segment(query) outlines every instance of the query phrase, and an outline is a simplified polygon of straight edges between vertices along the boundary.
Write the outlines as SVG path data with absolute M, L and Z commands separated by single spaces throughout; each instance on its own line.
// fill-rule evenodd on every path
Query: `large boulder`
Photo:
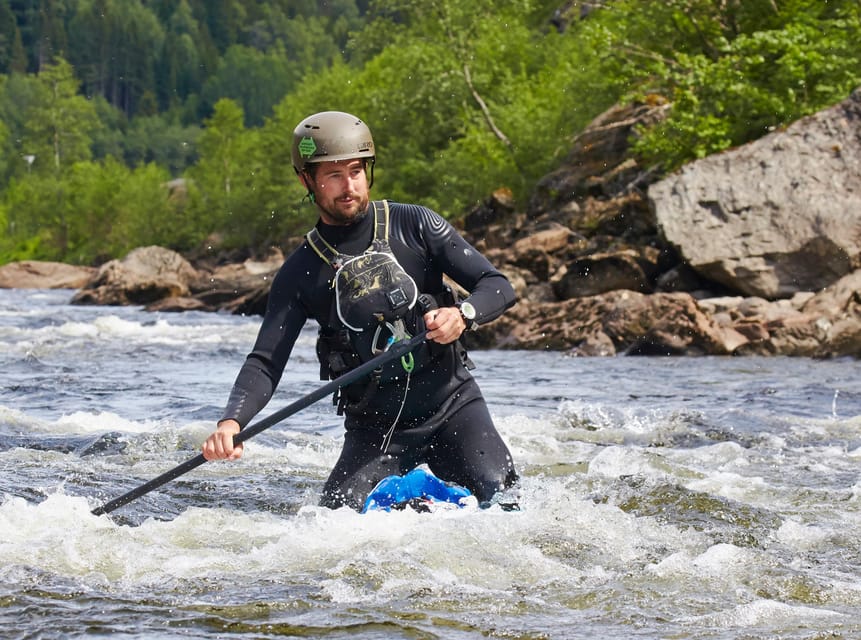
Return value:
M 846 101 L 747 145 L 687 165 L 678 172 L 650 186 L 648 193 L 663 235 L 699 274 L 741 294 L 769 299 L 788 298 L 798 292 L 821 290 L 861 265 L 861 89 L 857 89 Z
M 73 304 L 125 305 L 134 304 L 144 305 L 166 298 L 188 296 L 189 286 L 197 277 L 197 272 L 186 259 L 176 252 L 157 246 L 136 248 L 121 260 L 112 260 L 101 266 L 95 276 L 72 299 Z
M 78 289 L 84 286 L 92 277 L 97 270 L 93 267 L 79 266 L 47 261 L 21 261 L 0 266 L 0 288 L 43 289 Z

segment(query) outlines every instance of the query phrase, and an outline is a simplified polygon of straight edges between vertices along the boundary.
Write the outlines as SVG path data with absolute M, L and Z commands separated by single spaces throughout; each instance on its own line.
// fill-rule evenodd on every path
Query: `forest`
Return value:
M 450 219 L 458 218 L 498 188 L 509 188 L 518 203 L 525 204 L 536 181 L 564 160 L 572 138 L 595 117 L 614 104 L 661 100 L 670 105 L 667 120 L 638 132 L 633 148 L 646 167 L 668 173 L 689 161 L 747 142 L 841 100 L 861 84 L 861 3 L 857 0 L 469 0 L 3 0 L 0 9 L 0 262 L 33 259 L 95 265 L 142 245 L 156 244 L 187 253 L 209 249 L 256 252 L 307 230 L 316 218 L 290 166 L 290 144 L 293 127 L 308 114 L 329 109 L 351 112 L 366 121 L 373 132 L 378 153 L 373 196 L 427 205 Z

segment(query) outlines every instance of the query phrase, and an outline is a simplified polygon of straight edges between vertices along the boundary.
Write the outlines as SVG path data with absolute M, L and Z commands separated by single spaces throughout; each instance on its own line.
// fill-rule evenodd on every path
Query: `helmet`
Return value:
M 328 111 L 312 115 L 304 119 L 294 130 L 291 152 L 293 166 L 297 173 L 303 172 L 308 164 L 357 158 L 375 158 L 374 141 L 369 128 L 361 119 L 347 113 L 335 111 Z

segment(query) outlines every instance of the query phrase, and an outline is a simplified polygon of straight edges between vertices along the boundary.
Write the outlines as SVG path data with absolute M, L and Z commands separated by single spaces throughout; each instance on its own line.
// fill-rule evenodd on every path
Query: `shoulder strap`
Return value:
M 325 240 L 319 233 L 315 226 L 304 236 L 308 244 L 315 253 L 325 262 L 331 265 L 335 270 L 339 269 L 343 261 L 341 254 Z
M 389 205 L 386 199 L 381 201 L 373 201 L 375 221 L 375 226 L 373 242 L 388 247 L 389 227 Z
M 344 257 L 321 236 L 315 226 L 305 236 L 306 241 L 313 251 L 323 260 L 337 270 L 344 261 Z M 371 246 L 375 248 L 388 247 L 389 225 L 389 206 L 387 200 L 372 202 L 374 210 L 374 234 Z

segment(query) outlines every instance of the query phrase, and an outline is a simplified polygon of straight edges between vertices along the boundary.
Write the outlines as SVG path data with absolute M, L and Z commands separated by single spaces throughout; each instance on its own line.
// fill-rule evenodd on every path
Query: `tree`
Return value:
M 213 114 L 206 122 L 206 127 L 199 140 L 198 147 L 202 157 L 195 168 L 189 172 L 194 182 L 195 192 L 199 199 L 192 209 L 199 212 L 200 218 L 213 230 L 224 230 L 231 236 L 252 230 L 245 222 L 254 223 L 242 206 L 247 194 L 248 178 L 254 168 L 247 165 L 247 140 L 244 136 L 246 131 L 243 123 L 244 115 L 241 108 L 232 100 L 225 98 L 216 103 Z
M 271 115 L 273 106 L 284 97 L 297 79 L 294 65 L 287 57 L 283 49 L 277 45 L 267 54 L 242 45 L 234 45 L 229 48 L 220 62 L 218 70 L 203 86 L 202 97 L 208 103 L 214 105 L 220 98 L 229 98 L 241 105 L 245 114 L 245 124 L 249 126 L 258 126 L 263 124 L 265 118 Z
M 144 95 L 155 88 L 155 67 L 164 42 L 165 33 L 155 14 L 138 0 L 79 0 L 78 10 L 70 22 L 71 60 L 82 78 L 84 92 L 89 96 L 100 95 L 129 116 L 133 115 Z
M 58 58 L 64 56 L 67 50 L 67 34 L 65 28 L 65 20 L 67 12 L 66 2 L 62 0 L 39 0 L 38 25 L 37 69 L 41 70 L 44 66 L 51 64 Z
M 617 85 L 603 91 L 596 73 L 579 69 L 593 64 L 594 55 L 559 34 L 532 28 L 546 3 L 523 0 L 503 4 L 490 0 L 462 3 L 451 0 L 386 0 L 375 3 L 375 19 L 355 40 L 361 43 L 360 59 L 368 58 L 360 69 L 338 64 L 304 81 L 276 110 L 276 120 L 285 131 L 310 112 L 334 108 L 357 113 L 367 121 L 374 132 L 379 159 L 377 170 L 380 185 L 391 198 L 418 200 L 441 211 L 445 215 L 459 215 L 500 186 L 508 186 L 523 200 L 531 184 L 552 167 L 563 147 L 561 143 L 620 95 Z M 578 77 L 589 83 L 583 91 L 589 98 L 577 104 Z
M 132 167 L 152 163 L 166 168 L 172 176 L 179 176 L 197 160 L 197 141 L 201 132 L 200 127 L 181 124 L 178 120 L 167 115 L 154 115 L 145 117 L 139 116 L 131 121 L 122 142 L 122 156 L 127 164 Z
M 90 158 L 91 133 L 99 126 L 93 105 L 77 93 L 78 82 L 70 65 L 60 57 L 55 63 L 45 66 L 32 85 L 35 101 L 25 109 L 22 119 L 21 157 L 33 156 L 27 174 L 17 183 L 11 184 L 6 216 L 11 235 L 26 239 L 35 237 L 48 253 L 63 256 L 69 249 L 75 219 L 68 216 L 68 194 L 64 180 L 64 172 L 76 162 Z
M 0 175 L 8 174 L 10 168 L 8 165 L 11 159 L 13 160 L 11 153 L 7 153 L 10 147 L 9 143 L 10 135 L 9 130 L 2 120 L 0 120 L 0 151 L 3 151 L 0 154 Z M 2 222 L 0 222 L 0 228 L 2 228 Z
M 24 73 L 27 67 L 26 53 L 24 49 L 20 30 L 18 27 L 15 15 L 7 4 L 0 4 L 0 74 L 13 72 Z
M 94 105 L 78 93 L 79 83 L 70 64 L 60 57 L 55 63 L 46 65 L 38 76 L 39 100 L 27 110 L 24 125 L 23 146 L 38 157 L 33 170 L 40 168 L 59 174 L 62 168 L 78 160 L 91 158 L 91 134 L 98 126 Z
M 217 67 L 217 54 L 208 38 L 208 34 L 202 31 L 187 0 L 180 0 L 170 18 L 158 69 L 159 82 L 158 91 L 159 102 L 163 109 L 174 107 L 200 91 L 206 73 Z

